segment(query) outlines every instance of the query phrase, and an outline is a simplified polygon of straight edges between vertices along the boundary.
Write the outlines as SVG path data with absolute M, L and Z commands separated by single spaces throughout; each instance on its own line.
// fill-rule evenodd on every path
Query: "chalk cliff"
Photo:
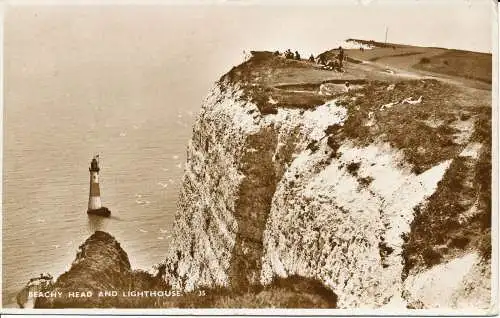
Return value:
M 483 81 L 447 74 L 446 64 L 434 62 L 445 58 L 452 64 L 469 55 L 446 50 L 391 45 L 390 50 L 370 42 L 371 58 L 384 59 L 384 65 L 360 62 L 369 54 L 359 50 L 345 50 L 350 55 L 343 72 L 328 71 L 313 62 L 286 59 L 269 52 L 254 52 L 250 59 L 229 71 L 215 85 L 204 101 L 187 148 L 187 160 L 174 227 L 173 242 L 165 261 L 154 274 L 131 269 L 127 254 L 110 234 L 98 231 L 82 244 L 70 269 L 54 282 L 36 289 L 62 293 L 63 297 L 27 299 L 30 283 L 20 294 L 18 302 L 44 308 L 97 307 L 162 308 L 166 307 L 305 308 L 404 308 L 459 309 L 468 313 L 494 313 L 491 301 L 491 87 Z M 99 291 L 166 290 L 172 287 L 183 291 L 183 297 L 172 299 L 113 297 L 96 297 Z M 401 57 L 411 56 L 430 58 L 423 73 L 409 65 L 403 70 Z M 68 297 L 68 292 L 93 292 L 93 297 Z M 403 51 L 394 56 L 398 67 L 388 68 L 395 49 Z M 440 74 L 427 76 L 435 63 Z M 333 58 L 334 50 L 323 53 L 325 59 Z M 206 291 L 206 297 L 199 297 L 198 291 Z M 477 69 L 476 76 L 488 78 Z
M 250 59 L 221 78 L 204 101 L 188 145 L 186 166 L 175 224 L 173 247 L 167 256 L 165 281 L 173 287 L 189 291 L 202 287 L 226 286 L 235 290 L 244 290 L 258 284 L 270 284 L 275 278 L 296 275 L 319 280 L 336 293 L 339 308 L 394 306 L 400 308 L 455 308 L 467 306 L 489 308 L 489 249 L 483 244 L 489 242 L 488 203 L 491 199 L 487 181 L 480 179 L 479 166 L 488 164 L 491 151 L 489 101 L 472 100 L 470 92 L 457 85 L 431 79 L 419 74 L 397 74 L 354 63 L 346 74 L 322 70 L 311 63 L 289 60 L 264 52 L 256 52 Z M 440 300 L 432 299 L 434 282 L 444 272 L 436 266 L 457 269 L 449 271 L 448 295 Z M 468 270 L 459 270 L 452 263 L 463 258 Z M 354 84 L 348 91 L 343 85 L 346 80 Z M 471 283 L 472 275 L 482 283 Z M 462 197 L 451 198 L 453 192 Z

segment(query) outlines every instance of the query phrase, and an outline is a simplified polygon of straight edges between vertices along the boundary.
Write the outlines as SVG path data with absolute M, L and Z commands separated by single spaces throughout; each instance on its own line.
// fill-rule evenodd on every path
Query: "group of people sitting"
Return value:
M 334 70 L 339 72 L 343 72 L 344 71 L 343 66 L 343 62 L 346 58 L 346 56 L 342 47 L 340 46 L 338 49 L 339 53 L 335 55 L 335 59 L 327 59 L 324 55 L 320 55 L 316 58 L 315 59 L 313 55 L 310 56 L 309 61 L 314 62 L 319 65 L 321 65 L 323 69 L 330 70 Z
M 323 69 L 334 70 L 340 72 L 344 72 L 343 66 L 343 62 L 346 58 L 344 50 L 340 45 L 338 49 L 338 54 L 336 54 L 334 59 L 328 59 L 323 55 L 318 55 L 316 58 L 312 53 L 308 59 L 309 62 L 314 63 L 321 65 Z M 298 51 L 292 52 L 289 48 L 282 53 L 275 51 L 273 55 L 283 57 L 287 59 L 301 60 L 301 57 Z
M 294 53 L 289 49 L 288 49 L 281 54 L 279 51 L 275 51 L 274 54 L 276 56 L 281 56 L 287 59 L 301 60 L 301 57 L 298 51 L 294 51 L 296 52 Z

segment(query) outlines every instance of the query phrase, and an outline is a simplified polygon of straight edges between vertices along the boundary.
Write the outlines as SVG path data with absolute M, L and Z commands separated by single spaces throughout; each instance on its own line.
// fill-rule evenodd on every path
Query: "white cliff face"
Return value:
M 361 148 L 347 139 L 334 151 L 328 144 L 325 128 L 335 124 L 342 126 L 347 118 L 347 110 L 332 101 L 308 110 L 279 108 L 277 114 L 261 115 L 256 105 L 241 99 L 241 90 L 227 83 L 218 83 L 206 99 L 193 129 L 193 137 L 188 146 L 188 157 L 174 230 L 174 243 L 167 260 L 166 281 L 174 287 L 190 291 L 198 287 L 228 286 L 240 289 L 259 283 L 268 284 L 277 276 L 299 275 L 320 280 L 338 295 L 338 308 L 375 308 L 395 303 L 408 288 L 403 285 L 402 235 L 409 232 L 415 207 L 426 202 L 426 198 L 433 194 L 451 162 L 446 160 L 418 175 L 411 172 L 411 167 L 405 163 L 402 153 L 385 143 L 375 143 Z M 397 306 L 407 306 L 404 299 Z
M 410 230 L 410 224 L 413 219 L 413 208 L 434 192 L 438 182 L 450 164 L 446 161 L 417 176 L 411 173 L 409 168 L 404 166 L 401 155 L 386 144 L 372 145 L 360 149 L 348 143 L 338 148 L 339 158 L 331 158 L 331 151 L 324 141 L 316 152 L 305 150 L 295 159 L 281 180 L 275 194 L 264 237 L 265 254 L 261 280 L 268 284 L 274 275 L 285 276 L 294 274 L 317 278 L 324 282 L 339 296 L 338 305 L 343 308 L 356 307 L 377 307 L 389 301 L 391 297 L 399 292 L 403 267 L 401 254 L 403 241 L 401 235 Z
M 403 294 L 409 303 L 413 305 L 417 308 L 453 308 L 466 310 L 472 312 L 476 312 L 490 308 L 491 280 L 491 262 L 482 262 L 479 255 L 473 251 L 464 255 L 435 266 L 427 270 L 411 275 L 405 280 L 403 288 Z
M 245 136 L 255 129 L 253 117 L 246 112 L 253 110 L 252 104 L 236 101 L 238 90 L 222 92 L 219 87 L 215 87 L 204 102 L 202 112 L 193 126 L 193 137 L 188 144 L 186 168 L 179 200 L 179 210 L 175 223 L 174 244 L 175 250 L 169 257 L 170 265 L 176 267 L 169 270 L 174 274 L 168 277 L 168 281 L 175 287 L 191 290 L 199 285 L 227 285 L 228 280 L 227 273 L 238 226 L 233 214 L 239 184 L 244 176 L 238 170 L 238 158 L 242 156 Z
M 256 105 L 239 99 L 241 93 L 238 88 L 225 84 L 217 84 L 205 100 L 200 114 L 193 128 L 193 137 L 188 146 L 188 158 L 179 203 L 179 208 L 174 227 L 174 246 L 167 258 L 168 273 L 166 279 L 173 287 L 191 290 L 199 286 L 228 286 L 232 276 L 239 276 L 240 266 L 230 269 L 235 252 L 240 253 L 242 262 L 246 263 L 250 257 L 256 264 L 256 268 L 249 269 L 244 281 L 236 277 L 232 285 L 239 284 L 258 283 L 260 276 L 261 251 L 253 255 L 248 255 L 253 249 L 254 233 L 261 233 L 255 237 L 261 240 L 276 182 L 276 175 L 282 175 L 290 155 L 306 147 L 311 140 L 316 140 L 324 136 L 324 130 L 330 125 L 343 122 L 346 117 L 346 109 L 336 106 L 333 102 L 321 105 L 312 111 L 290 110 L 279 110 L 278 114 L 262 117 Z M 241 208 L 243 195 L 256 205 L 248 212 L 248 202 Z M 252 224 L 256 226 L 239 237 L 242 228 L 238 223 L 245 223 L 245 229 Z M 249 160 L 259 166 L 258 172 L 250 171 Z M 243 209 L 251 218 L 238 217 Z M 261 185 L 257 179 L 268 179 Z M 242 194 L 248 186 L 249 194 Z

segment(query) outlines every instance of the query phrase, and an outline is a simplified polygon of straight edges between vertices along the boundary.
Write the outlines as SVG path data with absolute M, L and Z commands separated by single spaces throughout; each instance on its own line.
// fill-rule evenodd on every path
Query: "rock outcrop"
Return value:
M 42 273 L 39 277 L 35 277 L 31 278 L 22 290 L 16 295 L 16 299 L 17 305 L 21 308 L 35 308 L 36 297 L 33 296 L 34 293 L 44 293 L 51 290 L 53 287 L 53 276 L 47 273 Z
M 159 303 L 159 298 L 138 298 L 122 297 L 122 292 L 132 290 L 162 290 L 168 286 L 160 279 L 142 271 L 135 271 L 131 269 L 127 254 L 110 234 L 101 231 L 97 231 L 80 246 L 75 259 L 70 269 L 59 277 L 50 290 L 56 296 L 50 297 L 38 297 L 35 302 L 35 308 L 94 308 L 127 307 L 135 308 L 152 307 Z M 116 297 L 103 293 L 116 291 Z

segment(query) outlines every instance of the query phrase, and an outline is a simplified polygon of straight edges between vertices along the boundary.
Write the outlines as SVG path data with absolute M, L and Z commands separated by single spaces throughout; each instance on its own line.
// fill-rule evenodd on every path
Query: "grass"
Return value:
M 477 80 L 491 84 L 492 82 L 492 55 L 490 54 L 456 50 L 448 50 L 441 54 L 430 58 L 424 58 L 412 67 L 427 71 Z
M 359 182 L 361 186 L 366 188 L 367 187 L 373 182 L 374 178 L 367 176 L 368 177 L 364 177 L 358 178 L 358 182 Z
M 330 128 L 329 145 L 334 147 L 346 139 L 352 140 L 359 145 L 365 146 L 376 141 L 388 142 L 395 148 L 402 150 L 406 159 L 413 167 L 413 171 L 418 174 L 424 171 L 438 163 L 455 155 L 461 146 L 453 143 L 453 136 L 456 130 L 445 124 L 435 128 L 429 126 L 425 121 L 431 118 L 438 118 L 448 123 L 458 119 L 458 109 L 456 108 L 455 89 L 451 86 L 435 80 L 411 80 L 398 82 L 392 91 L 387 91 L 388 83 L 373 81 L 361 89 L 339 96 L 340 102 L 348 108 L 348 118 L 344 125 Z M 384 110 L 379 110 L 382 105 L 409 97 L 417 98 L 423 95 L 423 103 L 416 105 L 400 104 Z M 376 124 L 370 127 L 365 125 L 371 112 L 376 119 Z
M 265 228 L 268 215 L 271 209 L 271 202 L 279 179 L 274 168 L 273 156 L 278 142 L 276 132 L 271 128 L 267 128 L 254 135 L 247 136 L 246 147 L 258 149 L 258 152 L 245 152 L 239 168 L 241 172 L 245 177 L 238 190 L 237 199 L 235 203 L 234 216 L 238 225 L 238 229 L 235 240 L 229 272 L 231 286 L 243 290 L 257 283 L 254 277 L 259 277 L 261 268 L 263 253 L 263 246 L 261 242 Z
M 430 63 L 430 59 L 428 57 L 424 57 L 420 59 L 419 63 L 422 64 L 426 64 Z
M 187 293 L 180 297 L 165 299 L 160 305 L 161 308 L 336 308 L 337 304 L 337 296 L 330 290 L 321 283 L 315 280 L 297 276 L 293 276 L 286 278 L 277 278 L 270 284 L 266 286 L 254 286 L 244 292 L 227 288 L 220 288 L 204 289 L 201 293 L 198 291 Z
M 479 232 L 479 235 L 475 235 L 470 241 L 478 245 L 482 256 L 486 258 L 491 258 L 491 220 L 493 212 L 491 202 L 491 186 L 492 176 L 491 172 L 492 168 L 491 160 L 492 152 L 491 115 L 491 108 L 481 106 L 478 118 L 477 128 L 471 138 L 472 141 L 479 142 L 483 144 L 483 150 L 480 155 L 477 165 L 475 167 L 475 183 L 478 190 L 478 205 L 481 213 L 477 214 L 472 221 Z
M 344 84 L 347 79 L 353 84 L 365 82 L 363 78 L 358 78 L 358 74 L 346 74 L 322 69 L 314 63 L 303 60 L 291 60 L 276 56 L 270 52 L 253 52 L 253 56 L 247 61 L 232 69 L 220 79 L 220 83 L 228 82 L 233 84 L 237 83 L 243 93 L 242 99 L 253 102 L 258 108 L 262 115 L 275 114 L 279 108 L 291 108 L 310 109 L 325 103 L 331 97 L 318 94 L 319 86 L 324 83 L 333 83 Z M 272 98 L 274 103 L 269 102 Z
M 361 163 L 359 162 L 352 162 L 348 164 L 347 164 L 346 168 L 349 173 L 354 176 L 356 176 L 358 175 L 358 171 L 360 167 Z
M 226 288 L 208 289 L 204 291 L 205 296 L 200 296 L 198 291 L 189 293 L 181 297 L 174 299 L 170 299 L 161 304 L 165 308 L 274 308 L 336 308 L 337 304 L 337 297 L 332 291 L 328 289 L 321 283 L 315 280 L 297 276 L 293 276 L 286 278 L 277 278 L 272 283 L 267 286 L 254 286 L 245 292 L 241 292 Z
M 444 258 L 451 257 L 462 251 L 472 248 L 478 250 L 484 258 L 491 258 L 491 118 L 491 107 L 478 107 L 476 111 L 477 121 L 475 130 L 470 141 L 483 143 L 483 147 L 478 161 L 472 164 L 466 158 L 456 157 L 440 182 L 436 191 L 428 200 L 428 205 L 416 208 L 415 218 L 411 225 L 411 231 L 405 238 L 405 243 L 403 256 L 405 260 L 404 278 L 414 268 L 431 266 L 439 262 Z M 466 211 L 475 204 L 478 197 L 478 213 L 464 223 L 459 221 L 460 214 Z M 472 186 L 467 185 L 464 181 L 472 177 Z
M 307 82 L 320 78 L 324 78 L 331 73 L 320 69 L 314 68 L 310 62 L 285 59 L 278 56 L 274 56 L 271 52 L 254 52 L 252 58 L 238 66 L 231 69 L 227 74 L 222 77 L 220 81 L 227 81 L 233 83 L 238 83 L 243 90 L 243 99 L 250 101 L 256 104 L 262 115 L 277 113 L 278 107 L 286 107 L 309 108 L 324 103 L 327 99 L 318 95 L 313 92 L 298 94 L 290 90 L 276 88 L 275 85 L 286 84 L 297 84 L 298 73 L 302 81 Z M 274 104 L 269 102 L 270 97 L 278 102 Z

